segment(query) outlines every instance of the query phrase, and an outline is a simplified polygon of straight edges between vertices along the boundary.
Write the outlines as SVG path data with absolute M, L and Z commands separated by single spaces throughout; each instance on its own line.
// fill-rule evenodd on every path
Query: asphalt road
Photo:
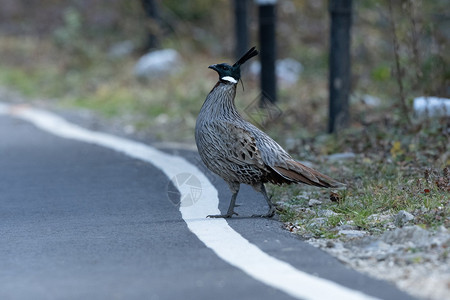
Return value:
M 162 171 L 148 163 L 100 146 L 62 138 L 43 131 L 20 119 L 0 114 L 0 299 L 295 299 L 290 294 L 258 280 L 220 258 L 189 230 L 174 199 L 169 181 Z M 227 220 L 230 226 L 250 242 L 272 257 L 287 262 L 297 269 L 381 299 L 412 299 L 392 285 L 366 276 L 349 269 L 327 254 L 305 243 L 281 228 L 281 224 L 275 220 L 244 218 Z M 243 186 L 237 201 L 242 204 L 238 209 L 241 215 L 251 215 L 258 210 L 265 212 L 264 200 L 249 188 Z M 220 194 L 220 211 L 226 211 L 230 195 L 227 186 L 212 174 L 207 174 Z M 181 156 L 201 168 L 196 152 L 165 150 Z

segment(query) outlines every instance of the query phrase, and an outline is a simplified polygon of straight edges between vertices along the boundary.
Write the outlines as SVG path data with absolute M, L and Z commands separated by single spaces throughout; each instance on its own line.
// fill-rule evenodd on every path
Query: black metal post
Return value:
M 352 13 L 352 0 L 330 0 L 329 5 L 331 20 L 330 45 L 329 62 L 329 113 L 328 132 L 331 133 L 335 132 L 340 128 L 347 126 L 349 121 L 349 101 L 351 72 L 350 51 L 350 33 Z
M 276 15 L 275 5 L 276 5 L 277 0 L 257 0 L 259 7 L 259 36 L 260 50 L 261 72 L 261 89 L 265 98 L 272 102 L 276 102 L 277 98 L 276 77 L 275 71 L 276 49 L 275 29 Z
M 234 0 L 235 25 L 235 33 L 236 39 L 235 52 L 235 56 L 238 60 L 244 52 L 245 54 L 248 49 L 249 38 L 248 21 L 247 13 L 248 11 L 248 0 Z
M 159 48 L 159 36 L 160 27 L 159 29 L 160 19 L 158 5 L 155 0 L 141 0 L 142 5 L 148 19 L 147 24 L 147 33 L 146 50 L 152 49 Z

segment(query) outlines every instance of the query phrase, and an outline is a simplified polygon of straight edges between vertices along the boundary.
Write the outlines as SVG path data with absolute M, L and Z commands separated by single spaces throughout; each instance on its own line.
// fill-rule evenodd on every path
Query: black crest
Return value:
M 234 67 L 239 67 L 247 61 L 253 57 L 259 54 L 258 49 L 257 51 L 255 47 L 253 47 L 245 53 L 233 66 Z

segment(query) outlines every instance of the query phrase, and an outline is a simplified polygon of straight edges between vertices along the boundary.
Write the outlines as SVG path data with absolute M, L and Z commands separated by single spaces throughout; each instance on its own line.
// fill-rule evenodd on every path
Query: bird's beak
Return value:
M 216 71 L 217 71 L 216 65 L 217 66 L 215 63 L 214 65 L 210 65 L 208 68 L 212 69 Z

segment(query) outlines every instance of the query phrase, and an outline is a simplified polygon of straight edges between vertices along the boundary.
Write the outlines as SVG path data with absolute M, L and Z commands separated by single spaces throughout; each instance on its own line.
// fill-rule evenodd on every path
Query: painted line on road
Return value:
M 267 254 L 232 229 L 224 219 L 207 219 L 206 216 L 210 214 L 219 214 L 218 203 L 218 192 L 201 171 L 182 157 L 167 154 L 145 144 L 103 133 L 91 131 L 70 123 L 55 114 L 25 106 L 14 106 L 0 103 L 0 114 L 7 114 L 30 122 L 39 128 L 60 137 L 98 145 L 123 153 L 129 156 L 149 163 L 157 167 L 169 178 L 174 178 L 181 173 L 189 173 L 194 175 L 201 181 L 202 195 L 199 200 L 190 206 L 181 204 L 180 209 L 183 218 L 191 232 L 197 236 L 207 247 L 211 249 L 223 260 L 241 270 L 255 279 L 297 298 L 314 300 L 331 299 L 359 300 L 366 299 L 377 299 L 359 291 L 348 288 L 331 281 L 317 277 L 301 271 L 286 263 Z M 189 191 L 180 190 L 180 194 Z M 186 198 L 181 194 L 181 199 Z

